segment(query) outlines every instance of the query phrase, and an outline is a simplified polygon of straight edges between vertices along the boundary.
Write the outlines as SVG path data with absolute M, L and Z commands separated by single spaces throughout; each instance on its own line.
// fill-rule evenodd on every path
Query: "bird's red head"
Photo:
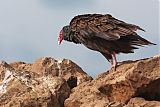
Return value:
M 62 29 L 59 34 L 58 41 L 59 46 L 60 45 L 63 39 L 64 35 L 64 33 Z

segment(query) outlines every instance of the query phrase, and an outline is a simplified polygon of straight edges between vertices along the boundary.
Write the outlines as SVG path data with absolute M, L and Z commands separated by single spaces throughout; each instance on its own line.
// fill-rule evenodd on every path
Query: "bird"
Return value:
M 140 30 L 145 32 L 145 30 L 138 26 L 134 24 L 127 23 L 114 17 L 110 14 L 81 14 L 83 15 L 78 15 L 74 17 L 73 18 L 70 22 L 69 25 L 64 26 L 60 32 L 58 38 L 58 44 L 60 45 L 62 41 L 63 40 L 77 44 L 82 44 L 86 47 L 92 50 L 100 52 L 107 60 L 111 63 L 112 67 L 116 68 L 117 64 L 116 54 L 123 53 L 127 54 L 130 53 L 134 53 L 134 50 L 139 48 L 139 46 L 150 45 L 157 45 L 141 37 L 136 31 Z

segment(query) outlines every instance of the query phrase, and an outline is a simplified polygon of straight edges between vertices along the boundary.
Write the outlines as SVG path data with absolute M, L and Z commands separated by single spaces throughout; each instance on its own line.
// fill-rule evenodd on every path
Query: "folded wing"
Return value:
M 76 16 L 71 20 L 70 25 L 73 32 L 77 35 L 81 35 L 81 38 L 89 38 L 87 39 L 96 38 L 100 38 L 111 41 L 116 40 L 121 38 L 121 36 L 136 35 L 137 35 L 136 30 L 144 30 L 138 26 L 131 24 L 129 24 L 115 18 L 108 14 L 104 15 L 98 14 L 84 14 L 86 15 L 82 15 Z

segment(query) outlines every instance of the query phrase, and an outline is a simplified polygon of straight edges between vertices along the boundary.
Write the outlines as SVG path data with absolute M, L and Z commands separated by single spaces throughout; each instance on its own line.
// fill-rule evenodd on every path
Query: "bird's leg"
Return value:
M 114 67 L 115 72 L 116 70 L 117 61 L 116 56 L 116 52 L 114 51 L 112 56 L 113 62 L 112 67 Z
M 114 50 L 113 57 L 113 66 L 116 66 L 117 65 L 116 52 Z

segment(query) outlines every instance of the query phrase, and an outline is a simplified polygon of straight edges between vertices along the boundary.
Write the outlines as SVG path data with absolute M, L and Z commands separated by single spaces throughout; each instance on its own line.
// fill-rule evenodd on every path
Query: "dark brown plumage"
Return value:
M 145 45 L 154 44 L 139 36 L 136 32 L 137 30 L 141 30 L 144 31 L 143 29 L 138 26 L 133 24 L 129 24 L 123 21 L 117 19 L 108 14 L 104 15 L 100 14 L 86 14 L 84 15 L 80 15 L 76 16 L 73 18 L 68 26 L 64 26 L 59 36 L 59 43 L 61 43 L 63 39 L 67 41 L 73 42 L 77 44 L 82 44 L 88 48 L 99 52 L 109 61 L 115 66 L 116 64 L 116 59 L 115 55 L 119 53 L 133 53 L 134 51 L 132 50 L 137 49 L 139 48 L 135 46 L 141 46 Z

